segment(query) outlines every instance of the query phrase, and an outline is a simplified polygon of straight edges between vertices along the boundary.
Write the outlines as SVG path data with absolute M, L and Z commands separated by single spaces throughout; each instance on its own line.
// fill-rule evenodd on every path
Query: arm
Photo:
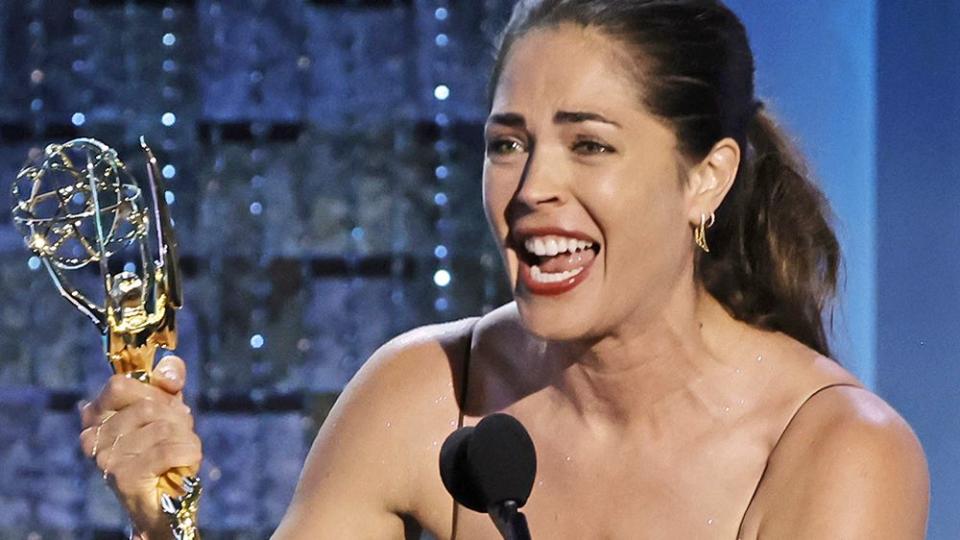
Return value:
M 437 368 L 447 363 L 443 348 L 425 332 L 404 335 L 388 343 L 373 355 L 346 388 L 323 425 L 307 458 L 294 498 L 274 537 L 279 540 L 326 538 L 404 538 L 404 517 L 421 490 L 423 463 L 411 449 L 424 439 L 424 426 L 431 423 L 419 402 L 432 403 L 423 396 L 432 396 L 449 381 L 449 371 Z
M 772 455 L 766 478 L 757 496 L 763 508 L 758 533 L 759 538 L 827 539 L 924 539 L 929 501 L 929 479 L 923 451 L 916 437 L 903 419 L 881 399 L 862 389 L 834 387 L 812 398 L 797 415 Z
M 442 490 L 437 470 L 437 449 L 423 442 L 442 439 L 450 430 L 449 423 L 459 414 L 451 383 L 452 347 L 461 348 L 462 323 L 423 328 L 395 339 L 373 355 L 342 394 L 315 441 L 291 506 L 275 535 L 277 539 L 316 538 L 403 538 L 405 522 L 410 527 L 412 511 L 425 506 L 412 504 L 428 492 Z M 159 509 L 156 490 L 158 477 L 171 468 L 185 465 L 197 469 L 202 458 L 200 442 L 193 430 L 193 421 L 189 408 L 182 403 L 180 391 L 184 384 L 185 366 L 179 358 L 168 356 L 160 361 L 149 386 L 116 374 L 93 401 L 83 406 L 80 441 L 83 452 L 96 463 L 132 519 L 140 538 L 158 540 L 172 537 L 169 525 Z M 427 511 L 441 511 L 428 503 Z

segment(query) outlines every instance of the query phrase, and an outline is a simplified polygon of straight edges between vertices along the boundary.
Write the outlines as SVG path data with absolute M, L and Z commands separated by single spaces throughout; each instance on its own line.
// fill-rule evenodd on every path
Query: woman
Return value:
M 350 383 L 317 437 L 278 538 L 393 538 L 423 528 L 440 538 L 498 538 L 489 518 L 454 505 L 441 484 L 437 464 L 439 445 L 460 421 L 469 426 L 497 410 L 516 416 L 530 431 L 538 453 L 537 483 L 524 510 L 536 538 L 923 538 L 927 511 L 928 481 L 923 453 L 912 431 L 895 412 L 830 358 L 822 316 L 834 293 L 840 259 L 824 201 L 753 94 L 753 60 L 741 22 L 719 2 L 704 0 L 540 0 L 518 4 L 503 37 L 491 83 L 490 115 L 485 130 L 484 205 L 514 289 L 515 301 L 483 317 L 414 330 L 383 346 Z M 185 372 L 178 358 L 161 361 L 155 388 L 115 377 L 83 413 L 82 447 L 91 456 L 97 439 L 121 441 L 94 456 L 140 531 L 152 539 L 167 534 L 153 498 L 157 475 L 176 465 L 198 466 L 201 454 L 189 413 L 177 397 Z

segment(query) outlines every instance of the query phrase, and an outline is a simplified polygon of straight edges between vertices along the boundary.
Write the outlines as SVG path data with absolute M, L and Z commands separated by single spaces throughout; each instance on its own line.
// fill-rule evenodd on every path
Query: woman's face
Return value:
M 692 241 L 688 218 L 690 207 L 681 178 L 675 137 L 666 125 L 643 110 L 635 83 L 628 75 L 612 41 L 593 30 L 567 25 L 531 32 L 513 44 L 497 87 L 485 130 L 484 201 L 487 218 L 500 245 L 522 319 L 530 332 L 548 339 L 598 338 L 635 325 L 646 325 L 666 310 L 682 276 L 692 276 Z

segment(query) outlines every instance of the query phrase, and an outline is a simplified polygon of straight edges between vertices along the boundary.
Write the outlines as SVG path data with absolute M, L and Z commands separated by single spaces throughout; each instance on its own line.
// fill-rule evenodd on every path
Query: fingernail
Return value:
M 178 374 L 174 369 L 168 368 L 162 368 L 160 371 L 161 375 L 168 380 L 172 381 L 176 381 L 180 378 Z
M 76 405 L 77 411 L 82 413 L 83 410 L 89 402 L 89 401 L 82 399 L 76 403 Z

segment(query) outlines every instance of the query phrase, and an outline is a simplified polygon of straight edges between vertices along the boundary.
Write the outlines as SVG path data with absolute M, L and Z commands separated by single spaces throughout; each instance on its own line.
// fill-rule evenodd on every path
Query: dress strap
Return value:
M 771 451 L 771 454 L 776 449 L 784 435 L 799 413 L 810 400 L 817 395 L 826 390 L 837 387 L 845 387 L 862 388 L 861 385 L 850 382 L 836 382 L 819 387 L 808 395 L 795 410 L 788 421 L 785 425 Z
M 464 424 L 465 413 L 464 410 L 467 406 L 472 346 L 477 323 L 476 321 L 471 324 L 466 341 L 460 389 L 460 398 L 457 429 L 461 429 Z M 458 531 L 459 506 L 454 499 L 452 505 L 451 532 L 451 540 L 456 540 Z
M 845 387 L 862 388 L 861 385 L 851 382 L 835 382 L 818 387 L 807 395 L 795 409 L 778 436 L 768 455 L 764 468 L 742 515 L 737 538 L 741 538 L 746 514 L 752 505 L 758 493 L 760 487 L 765 477 L 770 464 L 770 458 L 776 450 L 784 436 L 803 407 L 815 396 L 826 390 L 837 387 Z
M 465 414 L 464 410 L 467 404 L 471 358 L 471 354 L 476 323 L 472 323 L 466 340 L 462 373 L 462 377 L 459 394 L 460 398 L 460 403 L 457 427 L 459 429 L 463 427 Z

